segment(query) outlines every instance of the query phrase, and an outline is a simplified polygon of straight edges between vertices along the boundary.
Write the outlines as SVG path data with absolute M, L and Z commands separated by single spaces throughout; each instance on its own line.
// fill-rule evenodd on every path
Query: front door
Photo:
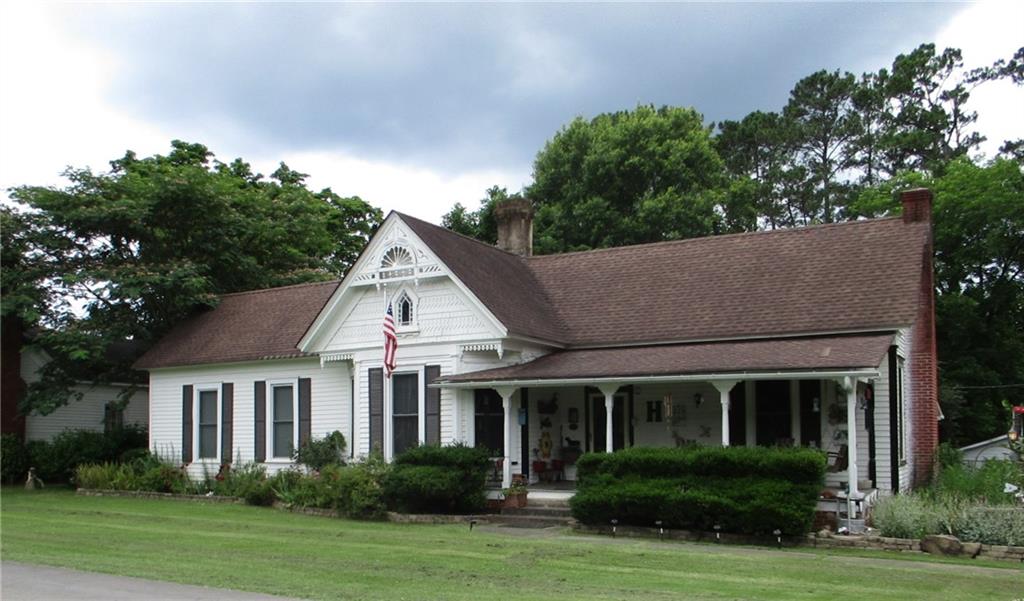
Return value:
M 591 451 L 602 452 L 606 450 L 606 412 L 604 395 L 600 393 L 591 393 L 590 400 L 591 430 L 592 434 L 590 438 L 592 442 Z M 613 449 L 618 450 L 624 448 L 625 436 L 625 410 L 627 402 L 627 395 L 619 393 L 614 395 L 613 424 Z
M 786 380 L 769 380 L 755 382 L 756 416 L 756 441 L 758 446 L 793 446 L 790 397 L 790 382 Z

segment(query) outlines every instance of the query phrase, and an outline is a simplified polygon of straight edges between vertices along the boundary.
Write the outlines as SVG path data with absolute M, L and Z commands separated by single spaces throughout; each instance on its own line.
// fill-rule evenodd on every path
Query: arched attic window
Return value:
M 406 291 L 402 291 L 395 303 L 396 316 L 396 324 L 399 326 L 412 326 L 414 322 L 414 301 Z
M 405 277 L 413 275 L 415 262 L 411 252 L 406 248 L 402 246 L 393 246 L 384 253 L 381 260 L 380 267 L 381 279 L 387 279 Z

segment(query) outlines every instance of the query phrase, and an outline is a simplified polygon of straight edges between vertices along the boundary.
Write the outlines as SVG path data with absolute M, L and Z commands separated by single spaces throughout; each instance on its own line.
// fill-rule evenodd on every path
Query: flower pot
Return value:
M 527 493 L 517 493 L 506 495 L 505 500 L 505 508 L 521 508 L 527 506 Z

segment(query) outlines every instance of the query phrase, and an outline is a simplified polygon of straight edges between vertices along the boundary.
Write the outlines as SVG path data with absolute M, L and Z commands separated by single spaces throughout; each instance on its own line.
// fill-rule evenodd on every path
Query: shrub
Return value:
M 1007 504 L 1015 502 L 1013 496 L 1004 492 L 1005 483 L 1011 483 L 1024 488 L 1024 468 L 1019 461 L 989 459 L 979 466 L 968 466 L 958 463 L 943 467 L 939 472 L 933 484 L 925 493 L 937 499 L 953 497 L 967 500 L 980 501 L 990 504 Z
M 162 461 L 155 456 L 147 453 L 139 456 L 131 462 L 123 463 L 82 464 L 76 467 L 74 480 L 78 487 L 85 488 L 133 491 L 176 492 L 186 488 L 189 480 L 184 471 L 178 467 Z
M 812 522 L 818 494 L 824 479 L 825 459 L 819 451 L 807 449 L 762 449 L 703 447 L 682 448 L 633 448 L 610 454 L 586 454 L 578 462 L 578 493 L 569 501 L 575 518 L 586 524 L 606 524 L 613 518 L 624 524 L 651 526 L 658 520 L 668 527 L 708 530 L 718 524 L 726 531 L 759 534 L 771 533 L 776 528 L 790 534 L 803 534 Z
M 967 509 L 964 513 L 955 534 L 963 540 L 996 545 L 1009 545 L 1024 546 L 1024 509 L 1017 507 L 975 505 Z
M 166 464 L 159 464 L 145 469 L 138 477 L 138 489 L 156 492 L 164 492 L 168 493 L 188 489 L 189 477 L 180 467 Z
M 227 464 L 218 475 L 214 489 L 217 495 L 239 497 L 245 499 L 248 504 L 257 505 L 270 505 L 273 501 L 273 492 L 267 481 L 266 469 L 262 465 L 250 462 L 233 465 Z
M 920 495 L 907 494 L 887 497 L 879 501 L 871 510 L 871 516 L 873 525 L 880 530 L 883 536 L 892 537 L 917 539 L 929 534 L 936 534 L 942 532 L 939 521 L 933 511 L 934 507 L 932 502 Z
M 389 505 L 399 511 L 414 513 L 470 513 L 482 510 L 486 503 L 485 486 L 487 471 L 493 466 L 487 451 L 462 444 L 446 446 L 421 446 L 410 449 L 396 457 L 391 474 L 383 480 L 385 496 Z
M 940 469 L 950 468 L 949 467 L 962 465 L 964 457 L 962 451 L 958 448 L 947 442 L 943 442 L 938 447 L 936 453 L 936 462 Z
M 346 446 L 346 441 L 342 433 L 337 430 L 321 438 L 312 438 L 296 450 L 293 456 L 296 462 L 318 471 L 329 465 L 344 465 L 344 461 Z
M 0 482 L 11 483 L 25 480 L 30 466 L 28 450 L 21 440 L 15 434 L 3 434 L 0 438 Z
M 82 464 L 120 463 L 146 451 L 148 440 L 145 428 L 127 426 L 107 433 L 85 430 L 67 430 L 56 436 L 50 442 L 34 441 L 28 444 L 30 460 L 40 477 L 46 482 L 55 481 L 64 482 L 71 481 L 77 467 Z
M 382 482 L 390 472 L 390 466 L 378 457 L 371 457 L 363 462 L 349 467 L 339 472 L 339 495 L 337 505 L 337 509 L 349 517 L 361 519 L 376 519 L 382 517 L 386 512 L 386 505 Z
M 76 470 L 75 479 L 81 487 L 93 489 L 113 489 L 117 471 L 122 467 L 116 464 L 105 463 L 103 464 L 84 464 L 79 466 Z

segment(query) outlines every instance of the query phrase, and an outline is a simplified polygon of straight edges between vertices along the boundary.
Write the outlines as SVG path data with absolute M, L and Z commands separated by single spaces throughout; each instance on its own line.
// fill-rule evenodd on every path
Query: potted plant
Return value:
M 503 490 L 505 508 L 521 508 L 527 506 L 527 488 L 525 483 L 519 482 L 513 482 L 511 486 Z

